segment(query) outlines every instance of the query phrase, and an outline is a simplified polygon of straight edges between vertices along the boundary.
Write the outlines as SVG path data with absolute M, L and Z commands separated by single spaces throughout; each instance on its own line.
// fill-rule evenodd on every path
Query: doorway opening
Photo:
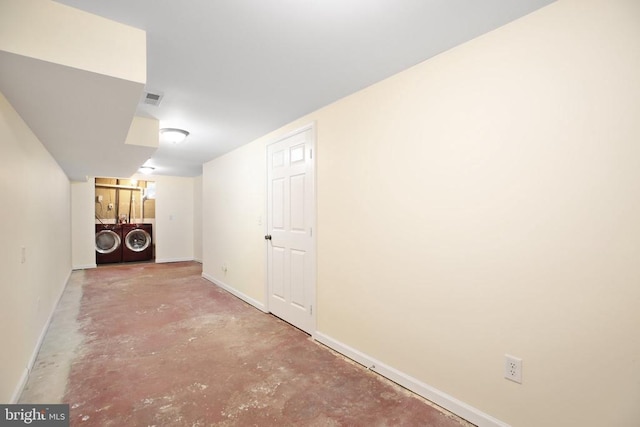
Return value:
M 95 238 L 96 264 L 102 264 L 128 262 L 153 261 L 155 257 L 154 231 L 155 219 L 155 182 L 131 179 L 107 178 L 95 178 Z

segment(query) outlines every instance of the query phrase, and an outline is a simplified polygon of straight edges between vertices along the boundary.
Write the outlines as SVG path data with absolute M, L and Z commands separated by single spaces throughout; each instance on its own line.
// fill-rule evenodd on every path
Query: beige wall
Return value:
M 194 259 L 197 261 L 202 262 L 202 182 L 203 184 L 202 175 L 194 178 L 194 201 L 193 224 L 194 228 L 193 232 L 194 240 Z
M 635 426 L 640 415 L 640 361 L 640 248 L 640 143 L 640 24 L 640 3 L 634 0 L 562 0 L 329 106 L 208 164 L 204 167 L 204 274 L 225 282 L 240 293 L 264 303 L 264 244 L 257 218 L 264 214 L 264 146 L 273 138 L 315 120 L 317 126 L 317 177 L 318 235 L 317 319 L 319 332 L 506 423 L 516 426 Z M 503 379 L 503 357 L 506 352 L 524 359 L 524 383 L 520 385 Z M 223 261 L 231 264 L 225 277 L 220 267 Z
M 0 92 L 0 197 L 4 205 L 0 210 L 0 235 L 2 239 L 0 246 L 0 326 L 0 340 L 3 344 L 0 353 L 0 402 L 7 403 L 15 400 L 24 382 L 49 319 L 71 271 L 70 186 L 68 179 L 49 154 L 2 94 Z M 22 263 L 22 247 L 25 247 L 25 259 Z
M 194 178 L 188 177 L 155 176 L 145 178 L 156 180 L 156 218 L 155 222 L 156 250 L 156 262 L 169 262 L 194 260 Z
M 166 262 L 194 260 L 194 230 L 196 229 L 194 221 L 194 178 L 163 176 L 152 176 L 137 174 L 130 178 L 156 182 L 155 218 L 145 218 L 145 222 L 153 224 L 153 237 L 156 248 L 156 262 Z M 94 182 L 91 178 L 87 183 L 73 183 L 73 242 L 74 246 L 73 255 L 73 262 L 74 268 L 89 268 L 95 265 L 95 221 L 94 217 L 95 209 Z
M 264 251 L 266 188 L 266 165 L 264 144 L 260 141 L 242 147 L 203 166 L 203 275 L 221 285 L 230 284 L 238 295 L 259 306 L 264 305 L 264 276 L 265 272 Z

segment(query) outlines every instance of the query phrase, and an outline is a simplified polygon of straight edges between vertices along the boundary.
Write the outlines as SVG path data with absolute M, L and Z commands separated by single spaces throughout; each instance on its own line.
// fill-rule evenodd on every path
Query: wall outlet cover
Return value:
M 506 354 L 505 354 L 504 377 L 509 380 L 513 381 L 517 383 L 522 384 L 522 359 Z

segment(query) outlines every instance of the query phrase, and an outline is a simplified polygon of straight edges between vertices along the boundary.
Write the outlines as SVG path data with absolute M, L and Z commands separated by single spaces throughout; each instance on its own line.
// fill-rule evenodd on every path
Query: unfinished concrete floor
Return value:
M 188 262 L 167 264 L 124 264 L 74 272 L 58 307 L 21 399 L 21 403 L 70 403 L 71 425 L 100 426 L 411 426 L 456 427 L 470 425 L 364 368 L 330 351 L 287 323 L 259 311 L 202 278 L 200 263 Z

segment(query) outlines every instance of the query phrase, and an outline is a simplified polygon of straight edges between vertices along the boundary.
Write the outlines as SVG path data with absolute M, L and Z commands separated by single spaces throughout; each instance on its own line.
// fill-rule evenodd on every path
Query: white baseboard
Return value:
M 97 268 L 97 264 L 86 264 L 84 265 L 73 266 L 72 268 L 74 270 L 80 270 Z
M 510 427 L 509 425 L 465 403 L 410 376 L 367 355 L 320 332 L 316 332 L 313 336 L 314 339 L 360 364 L 434 403 L 442 407 L 460 417 L 480 427 Z
M 29 374 L 29 369 L 25 368 L 16 387 L 9 403 L 11 404 L 15 404 L 17 403 L 28 380 Z
M 440 406 L 460 417 L 480 427 L 510 427 L 509 425 L 451 396 L 365 354 L 320 332 L 315 332 L 312 336 L 317 341 L 338 352 L 386 378 Z M 268 313 L 264 304 L 246 295 L 220 280 L 208 274 L 203 272 L 202 277 L 262 311 Z
M 187 257 L 183 258 L 166 258 L 160 259 L 156 258 L 155 263 L 167 263 L 180 262 L 193 261 L 195 260 L 191 257 Z
M 16 403 L 20 397 L 28 380 L 29 375 L 34 365 L 46 335 L 54 314 L 69 281 L 72 271 L 69 272 L 67 276 L 46 321 L 41 331 L 28 363 L 23 372 L 11 398 L 11 403 Z
M 264 312 L 268 313 L 265 305 L 251 297 L 250 297 L 227 284 L 220 280 L 203 272 L 202 277 L 225 290 L 235 296 L 251 305 Z

